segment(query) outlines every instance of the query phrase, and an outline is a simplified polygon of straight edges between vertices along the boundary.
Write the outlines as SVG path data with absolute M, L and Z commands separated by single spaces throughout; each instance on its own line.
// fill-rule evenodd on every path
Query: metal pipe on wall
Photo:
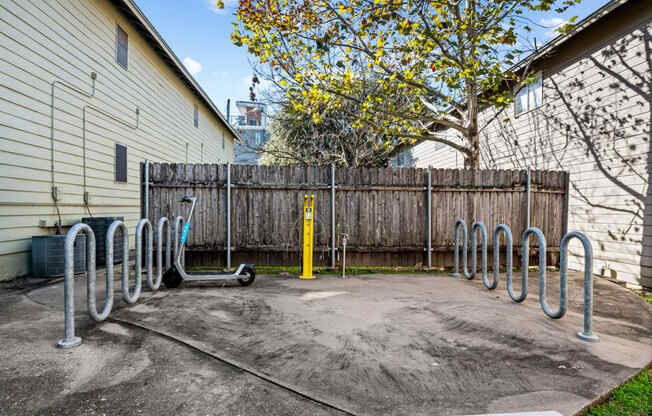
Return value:
M 144 184 L 145 192 L 144 190 L 145 196 L 144 203 L 145 207 L 145 211 L 143 214 L 143 218 L 149 218 L 149 161 L 146 159 L 144 163 Z
M 227 161 L 226 184 L 226 268 L 229 269 L 231 268 L 231 219 L 230 210 L 231 202 L 231 163 Z
M 336 265 L 336 228 L 335 224 L 336 220 L 335 209 L 335 166 L 331 162 L 330 169 L 330 177 L 331 181 L 330 186 L 330 205 L 331 227 L 331 268 L 335 269 Z
M 85 97 L 90 98 L 95 95 L 95 86 L 97 75 L 94 71 L 89 74 L 92 81 L 92 85 L 91 92 L 89 93 L 75 86 L 64 81 L 56 80 L 52 81 L 51 86 L 51 91 L 50 138 L 50 158 L 52 197 L 55 202 L 59 199 L 55 184 L 55 139 L 54 135 L 55 129 L 55 86 L 58 84 L 78 93 Z
M 532 169 L 528 168 L 527 173 L 527 181 L 526 202 L 526 228 L 530 228 L 530 220 L 531 192 L 531 170 Z

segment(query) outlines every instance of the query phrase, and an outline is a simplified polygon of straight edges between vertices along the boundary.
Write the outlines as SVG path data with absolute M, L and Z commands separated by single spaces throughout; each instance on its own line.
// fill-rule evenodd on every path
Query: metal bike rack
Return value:
M 504 232 L 506 245 L 506 284 L 507 290 L 512 300 L 518 303 L 522 302 L 527 298 L 528 290 L 529 258 L 528 251 L 524 248 L 529 246 L 528 242 L 529 236 L 533 234 L 537 237 L 539 245 L 539 300 L 543 312 L 552 319 L 561 319 L 567 311 L 568 299 L 567 283 L 568 279 L 568 243 L 573 238 L 577 238 L 582 242 L 585 256 L 584 279 L 584 327 L 582 332 L 576 333 L 579 338 L 586 341 L 595 342 L 599 339 L 592 331 L 593 299 L 592 256 L 592 247 L 590 241 L 584 234 L 577 232 L 569 232 L 562 238 L 560 248 L 560 298 L 559 307 L 556 311 L 552 311 L 547 303 L 546 279 L 547 275 L 547 248 L 545 236 L 541 230 L 535 227 L 529 227 L 523 232 L 521 244 L 524 249 L 522 256 L 522 287 L 520 296 L 515 295 L 512 285 L 512 234 L 510 228 L 503 224 L 498 225 L 494 231 L 493 281 L 490 283 L 487 278 L 486 245 L 486 233 L 484 225 L 480 222 L 475 222 L 472 227 L 472 271 L 468 274 L 467 267 L 467 256 L 466 223 L 460 219 L 455 223 L 455 252 L 454 256 L 455 270 L 452 277 L 459 277 L 459 228 L 463 229 L 462 243 L 464 250 L 462 255 L 463 269 L 464 276 L 470 280 L 475 276 L 477 252 L 475 230 L 480 229 L 482 236 L 482 281 L 487 289 L 493 290 L 498 286 L 499 276 L 500 232 Z
M 156 280 L 152 278 L 153 255 L 152 244 L 153 237 L 151 224 L 148 219 L 144 218 L 138 222 L 136 233 L 135 285 L 133 294 L 129 294 L 129 236 L 127 227 L 123 221 L 115 221 L 109 226 L 106 236 L 106 260 L 107 258 L 105 304 L 101 313 L 97 313 L 96 296 L 96 266 L 95 257 L 96 243 L 95 236 L 91 228 L 86 223 L 80 223 L 73 226 L 66 235 L 64 246 L 64 293 L 65 315 L 65 337 L 58 342 L 57 346 L 61 348 L 70 348 L 80 345 L 83 340 L 75 334 L 74 275 L 74 243 L 77 236 L 80 232 L 86 234 L 87 238 L 86 250 L 87 266 L 87 304 L 89 315 L 96 321 L 100 322 L 106 320 L 113 309 L 113 282 L 114 272 L 113 267 L 115 235 L 119 228 L 122 232 L 123 244 L 122 280 L 122 299 L 129 304 L 135 303 L 140 296 L 142 288 L 142 242 L 143 232 L 147 231 L 147 242 L 146 249 L 147 261 L 146 268 L 148 285 L 154 291 L 159 288 L 162 280 L 162 265 L 163 261 L 162 244 L 163 228 L 167 225 L 166 256 L 166 267 L 170 267 L 170 254 L 172 243 L 170 236 L 170 227 L 168 218 L 161 218 L 158 223 L 157 272 Z M 175 221 L 175 225 L 180 225 L 179 221 Z

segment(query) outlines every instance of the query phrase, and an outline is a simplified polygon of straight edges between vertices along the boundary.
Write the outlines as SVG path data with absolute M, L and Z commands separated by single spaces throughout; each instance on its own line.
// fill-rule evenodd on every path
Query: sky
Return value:
M 179 58 L 222 112 L 226 115 L 226 102 L 228 98 L 232 100 L 248 100 L 252 73 L 251 63 L 256 59 L 248 54 L 246 48 L 237 47 L 231 42 L 232 22 L 236 21 L 235 12 L 238 0 L 225 0 L 225 10 L 218 9 L 213 0 L 135 0 L 136 3 Z M 553 27 L 562 24 L 572 16 L 577 16 L 579 21 L 608 2 L 608 0 L 583 0 L 581 4 L 573 7 L 561 15 L 556 13 L 539 14 L 529 16 L 537 25 L 529 36 L 536 39 L 539 47 L 556 36 Z

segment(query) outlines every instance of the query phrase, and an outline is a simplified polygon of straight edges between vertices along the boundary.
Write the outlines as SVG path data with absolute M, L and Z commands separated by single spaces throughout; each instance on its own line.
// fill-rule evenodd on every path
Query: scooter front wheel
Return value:
M 241 286 L 248 286 L 252 284 L 254 282 L 255 278 L 255 273 L 254 269 L 250 266 L 246 266 L 241 270 L 240 275 L 244 277 L 237 279 Z
M 162 279 L 164 283 L 167 288 L 175 288 L 179 286 L 183 280 L 181 276 L 174 265 L 165 272 Z

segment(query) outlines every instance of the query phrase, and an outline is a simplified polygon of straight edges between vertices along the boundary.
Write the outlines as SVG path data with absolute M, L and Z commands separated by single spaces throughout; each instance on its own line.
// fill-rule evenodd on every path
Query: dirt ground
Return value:
M 77 334 L 85 340 L 81 346 L 70 350 L 55 349 L 54 345 L 63 335 L 62 284 L 20 290 L 14 287 L 0 292 L 0 414 L 82 414 L 310 415 L 343 414 L 370 415 L 458 415 L 526 411 L 555 411 L 571 416 L 652 361 L 652 307 L 620 286 L 602 280 L 596 281 L 594 331 L 601 337 L 598 343 L 581 342 L 574 334 L 582 329 L 582 274 L 572 272 L 569 284 L 569 311 L 563 319 L 552 320 L 544 316 L 538 303 L 536 273 L 531 273 L 528 299 L 520 305 L 513 302 L 505 291 L 504 276 L 497 290 L 487 291 L 477 277 L 473 282 L 444 275 L 363 275 L 344 280 L 328 275 L 312 281 L 276 276 L 259 276 L 251 287 L 205 283 L 184 284 L 178 289 L 147 293 L 135 306 L 123 304 L 116 284 L 116 308 L 107 322 L 95 323 L 85 313 L 84 279 L 77 280 Z M 559 298 L 554 272 L 548 286 L 550 307 L 555 308 Z

